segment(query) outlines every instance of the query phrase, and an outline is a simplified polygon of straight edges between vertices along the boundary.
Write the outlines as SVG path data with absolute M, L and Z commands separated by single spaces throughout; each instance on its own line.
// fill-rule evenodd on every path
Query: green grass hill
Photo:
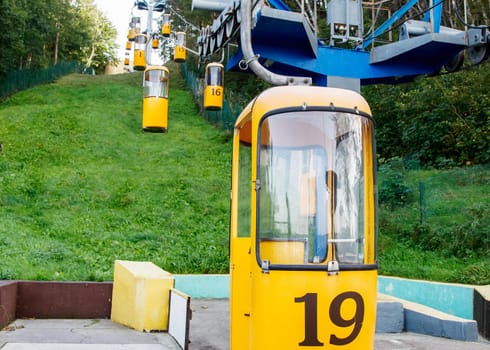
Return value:
M 112 280 L 114 259 L 151 261 L 173 273 L 228 273 L 228 222 L 231 157 L 231 144 L 224 134 L 201 118 L 189 92 L 185 89 L 177 66 L 170 65 L 169 130 L 167 134 L 141 132 L 142 73 L 107 76 L 69 75 L 52 84 L 40 86 L 14 95 L 0 105 L 0 141 L 2 145 L 0 156 L 0 279 L 83 280 Z

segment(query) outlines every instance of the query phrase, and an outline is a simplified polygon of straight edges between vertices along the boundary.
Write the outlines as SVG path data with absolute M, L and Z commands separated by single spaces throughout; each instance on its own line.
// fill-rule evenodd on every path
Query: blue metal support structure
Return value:
M 466 32 L 440 26 L 441 22 L 443 0 L 434 0 L 425 11 L 425 19 L 427 31 L 408 35 L 401 40 L 382 45 L 372 45 L 374 40 L 391 28 L 406 15 L 411 8 L 418 3 L 418 0 L 410 0 L 404 5 L 353 49 L 336 47 L 318 39 L 314 25 L 305 13 L 294 12 L 281 0 L 268 0 L 272 7 L 265 6 L 257 1 L 253 21 L 254 25 L 251 31 L 251 46 L 260 63 L 273 73 L 310 77 L 315 85 L 326 85 L 329 77 L 341 77 L 351 79 L 359 79 L 361 85 L 380 83 L 396 83 L 408 81 L 419 75 L 436 73 L 462 51 L 470 46 Z M 198 42 L 200 56 L 204 59 L 222 49 L 237 32 L 240 25 L 238 18 L 241 2 L 251 0 L 231 0 L 230 5 L 215 21 L 212 26 L 202 29 Z M 227 62 L 226 69 L 233 70 L 248 68 L 240 47 Z M 217 44 L 220 34 L 223 40 Z

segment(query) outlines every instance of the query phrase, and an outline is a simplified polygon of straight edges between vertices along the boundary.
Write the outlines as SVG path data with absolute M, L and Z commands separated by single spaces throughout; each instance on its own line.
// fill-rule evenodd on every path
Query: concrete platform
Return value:
M 18 319 L 0 331 L 0 350 L 83 350 L 88 349 L 103 350 L 173 350 L 180 348 L 168 333 L 160 332 L 141 332 L 133 330 L 105 319 L 84 319 L 80 320 L 66 319 Z M 228 299 L 193 299 L 191 303 L 193 314 L 190 330 L 190 349 L 207 350 L 228 350 L 229 324 L 229 304 Z M 375 339 L 375 350 L 490 350 L 490 343 L 481 339 L 475 342 L 467 342 L 411 333 L 404 332 L 400 333 L 377 333 Z

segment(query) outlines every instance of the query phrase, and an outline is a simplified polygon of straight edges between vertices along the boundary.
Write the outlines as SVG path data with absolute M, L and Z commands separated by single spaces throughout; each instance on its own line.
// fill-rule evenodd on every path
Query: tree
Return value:
M 61 60 L 77 60 L 87 65 L 91 65 L 95 68 L 103 68 L 106 64 L 116 61 L 116 46 L 115 41 L 117 33 L 115 28 L 103 14 L 97 9 L 92 0 L 52 0 L 38 1 L 16 0 L 0 0 L 0 24 L 4 30 L 0 34 L 0 77 L 10 70 L 26 68 L 39 68 L 54 64 Z

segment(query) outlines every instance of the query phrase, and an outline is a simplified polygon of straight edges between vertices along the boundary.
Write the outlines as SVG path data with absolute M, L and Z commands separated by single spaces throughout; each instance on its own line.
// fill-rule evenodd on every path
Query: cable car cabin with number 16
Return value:
M 221 110 L 223 105 L 224 89 L 224 66 L 220 63 L 214 63 L 210 63 L 206 66 L 205 77 L 204 100 L 204 109 L 209 110 Z
M 294 349 L 309 349 L 372 350 L 374 343 L 377 283 L 374 124 L 369 106 L 360 95 L 352 91 L 333 88 L 305 86 L 284 86 L 269 89 L 260 94 L 249 104 L 238 118 L 234 130 L 230 235 L 230 270 L 231 282 L 230 305 L 230 350 Z

